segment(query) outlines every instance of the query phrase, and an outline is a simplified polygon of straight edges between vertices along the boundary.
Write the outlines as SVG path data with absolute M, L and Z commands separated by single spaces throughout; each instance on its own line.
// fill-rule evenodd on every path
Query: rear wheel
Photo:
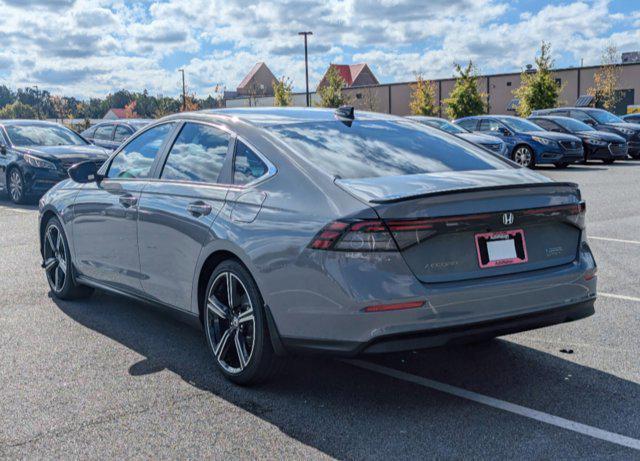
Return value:
M 281 359 L 275 355 L 268 331 L 264 304 L 255 282 L 247 270 L 236 260 L 226 260 L 219 264 L 211 276 L 208 284 L 206 303 L 204 314 L 204 327 L 208 345 L 217 366 L 227 378 L 236 383 L 246 385 L 259 383 L 268 379 L 280 369 Z
M 9 170 L 7 177 L 7 190 L 10 198 L 14 203 L 19 204 L 25 203 L 26 199 L 25 184 L 23 176 L 19 168 L 14 167 Z
M 515 148 L 513 155 L 513 160 L 520 165 L 524 167 L 528 167 L 530 168 L 534 166 L 535 162 L 533 151 L 528 146 L 522 145 Z
M 58 298 L 67 300 L 80 298 L 90 296 L 94 289 L 76 283 L 72 273 L 72 263 L 68 243 L 62 226 L 60 222 L 57 218 L 53 217 L 48 221 L 43 238 L 43 252 L 45 273 L 52 293 Z

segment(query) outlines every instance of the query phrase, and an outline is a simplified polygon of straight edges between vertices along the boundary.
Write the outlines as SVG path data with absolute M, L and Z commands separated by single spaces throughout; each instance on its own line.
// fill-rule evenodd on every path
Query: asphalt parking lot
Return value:
M 193 458 L 328 458 L 352 459 L 481 458 L 640 459 L 640 181 L 640 162 L 628 161 L 606 166 L 598 163 L 561 170 L 542 167 L 539 171 L 555 179 L 578 182 L 586 199 L 589 238 L 599 266 L 599 296 L 595 315 L 582 321 L 504 337 L 485 344 L 364 358 L 356 363 L 317 358 L 292 359 L 280 377 L 259 388 L 238 388 L 225 381 L 210 361 L 202 333 L 146 306 L 99 292 L 82 303 L 52 300 L 40 263 L 37 242 L 37 212 L 34 206 L 15 207 L 2 197 L 0 207 L 0 456 L 8 458 L 115 458 L 130 457 Z

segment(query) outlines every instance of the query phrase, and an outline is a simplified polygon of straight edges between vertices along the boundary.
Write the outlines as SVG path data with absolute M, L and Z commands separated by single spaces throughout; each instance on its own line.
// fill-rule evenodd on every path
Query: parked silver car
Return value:
M 310 351 L 348 355 L 406 350 L 481 339 L 591 316 L 596 295 L 596 266 L 584 233 L 585 207 L 576 184 L 556 182 L 499 158 L 450 134 L 397 117 L 342 109 L 337 110 L 253 108 L 176 114 L 160 120 L 132 136 L 98 171 L 93 163 L 82 163 L 69 170 L 72 178 L 49 191 L 39 203 L 42 262 L 53 295 L 65 299 L 86 295 L 95 287 L 169 308 L 202 326 L 215 361 L 227 378 L 243 384 L 264 380 L 276 369 L 281 356 L 291 352 Z

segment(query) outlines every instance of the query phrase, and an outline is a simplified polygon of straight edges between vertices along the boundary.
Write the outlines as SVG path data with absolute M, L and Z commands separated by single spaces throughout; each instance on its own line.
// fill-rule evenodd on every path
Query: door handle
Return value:
M 132 195 L 128 194 L 119 197 L 119 201 L 120 203 L 123 207 L 128 208 L 133 206 L 137 204 L 138 199 Z
M 197 217 L 207 215 L 211 213 L 212 209 L 211 205 L 205 203 L 200 201 L 190 203 L 187 207 L 187 211 L 193 215 Z

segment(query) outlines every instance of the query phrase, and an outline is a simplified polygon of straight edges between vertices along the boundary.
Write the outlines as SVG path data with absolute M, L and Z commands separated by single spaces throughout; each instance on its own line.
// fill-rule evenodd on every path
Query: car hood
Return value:
M 497 188 L 532 184 L 553 183 L 549 178 L 525 168 L 508 168 L 501 170 L 483 170 L 431 173 L 411 175 L 356 179 L 336 179 L 335 183 L 347 192 L 365 202 L 372 203 L 397 200 L 415 196 L 446 193 L 470 189 Z
M 625 138 L 619 135 L 613 133 L 602 131 L 587 131 L 585 132 L 580 132 L 575 134 L 579 136 L 584 139 L 588 138 L 601 140 L 609 142 L 615 142 L 622 143 L 627 142 Z
M 105 160 L 109 157 L 109 153 L 104 149 L 97 146 L 89 145 L 83 146 L 45 146 L 23 147 L 16 147 L 15 150 L 24 154 L 28 154 L 44 158 L 50 160 L 58 160 L 66 163 L 72 161 L 80 162 L 86 160 Z
M 580 138 L 573 135 L 567 134 L 548 131 L 534 131 L 525 133 L 528 135 L 556 141 L 580 141 Z
M 500 138 L 488 135 L 481 134 L 475 133 L 461 133 L 456 135 L 472 143 L 485 145 L 490 144 L 494 145 L 495 144 L 501 144 L 504 142 Z
M 621 128 L 632 129 L 638 131 L 640 131 L 640 124 L 631 122 L 624 122 L 620 123 L 611 123 L 603 124 L 603 126 L 608 126 L 614 128 Z

